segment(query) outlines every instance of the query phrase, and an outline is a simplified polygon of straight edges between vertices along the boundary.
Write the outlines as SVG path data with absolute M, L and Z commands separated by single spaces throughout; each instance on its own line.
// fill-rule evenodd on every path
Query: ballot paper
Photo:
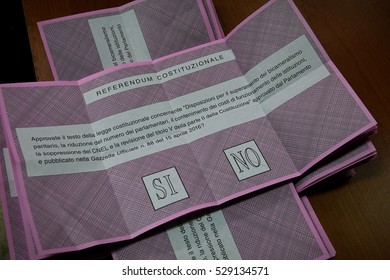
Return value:
M 189 218 L 182 219 L 174 222 L 165 230 L 154 231 L 138 238 L 124 247 L 113 250 L 113 259 L 129 260 L 134 259 L 148 259 L 165 260 L 170 259 L 193 260 L 205 260 L 260 259 L 264 260 L 277 259 L 327 259 L 335 255 L 335 251 L 314 213 L 307 199 L 301 200 L 292 184 L 288 184 L 255 194 L 220 208 L 194 215 Z
M 217 13 L 214 5 L 212 0 L 203 0 L 203 5 L 204 5 L 207 16 L 210 22 L 211 28 L 214 34 L 215 39 L 221 39 L 225 37 L 224 32 L 221 25 L 220 21 L 219 21 Z
M 181 9 L 172 9 L 165 11 L 161 7 L 167 8 L 164 1 L 146 1 L 149 3 L 142 3 L 145 1 L 135 1 L 118 8 L 108 9 L 51 20 L 39 23 L 41 34 L 45 36 L 44 30 L 48 31 L 48 38 L 42 37 L 55 75 L 57 77 L 54 60 L 56 52 L 50 53 L 49 45 L 53 49 L 74 47 L 73 41 L 69 44 L 69 38 L 62 41 L 66 45 L 58 44 L 59 36 L 68 36 L 72 33 L 72 41 L 79 35 L 83 38 L 79 40 L 85 40 L 82 28 L 75 33 L 73 28 L 80 23 L 81 18 L 88 17 L 88 22 L 91 32 L 96 29 L 96 25 L 101 27 L 102 21 L 106 24 L 105 28 L 115 27 L 109 35 L 112 41 L 116 33 L 121 34 L 120 29 L 123 25 L 122 30 L 128 32 L 123 36 L 130 36 L 130 41 L 136 43 L 131 46 L 136 54 L 149 48 L 136 42 L 140 38 L 144 42 L 143 35 L 134 31 L 140 31 L 139 21 L 133 21 L 135 16 L 129 14 L 134 12 L 133 6 L 145 6 L 135 10 L 143 17 L 152 16 L 152 20 L 160 20 L 165 26 L 167 31 L 172 37 L 173 41 L 159 47 L 167 53 L 174 52 L 181 49 L 179 45 L 174 45 L 185 40 L 184 48 L 224 37 L 223 32 L 219 23 L 212 1 L 204 0 L 203 5 L 198 1 L 169 1 L 170 5 L 179 4 Z M 5 144 L 2 144 L 0 164 L 4 170 L 4 180 L 0 188 L 6 221 L 7 235 L 11 259 L 30 259 L 43 258 L 48 256 L 37 254 L 28 224 L 23 221 L 20 209 L 8 150 Z M 90 48 L 77 49 L 77 54 L 71 49 L 67 50 L 61 49 L 61 56 L 69 52 L 73 55 L 81 55 L 80 51 L 88 52 L 81 56 L 89 57 Z M 144 57 L 140 54 L 132 57 L 131 61 L 127 58 L 122 62 L 131 62 L 150 59 L 150 57 Z M 189 19 L 186 25 L 179 22 L 183 16 L 182 10 L 186 10 L 186 15 Z M 95 32 L 94 38 L 97 48 L 99 40 L 99 32 Z M 176 31 L 171 27 L 178 23 L 179 25 Z M 64 63 L 64 58 L 60 57 L 58 63 Z M 126 53 L 126 46 L 122 46 L 122 51 Z M 73 70 L 68 75 L 77 74 Z M 98 52 L 104 57 L 104 52 Z M 190 28 L 192 22 L 195 26 Z M 196 32 L 195 36 L 190 32 Z M 112 14 L 121 15 L 116 17 Z M 121 51 L 119 46 L 117 52 Z M 125 43 L 118 41 L 119 44 Z
M 8 148 L 6 148 L 1 126 L 0 127 L 0 156 L 5 159 L 0 162 L 1 171 L 0 174 L 0 197 L 2 204 L 9 250 L 11 259 L 40 259 L 50 257 L 46 255 L 39 255 L 34 244 L 29 225 L 23 219 L 23 214 L 20 209 L 12 166 L 10 161 Z M 294 188 L 303 190 L 315 183 L 326 178 L 327 178 L 335 173 L 330 171 L 338 167 L 337 174 L 341 174 L 340 169 L 351 168 L 350 157 L 346 157 L 344 162 L 341 160 L 345 157 L 340 157 L 337 161 L 333 160 L 330 162 L 332 168 L 326 164 L 305 176 L 300 177 Z M 115 259 L 128 259 L 136 256 L 133 253 L 134 242 L 130 242 L 127 246 L 121 244 L 121 249 L 111 251 Z M 309 212 L 310 216 L 320 235 L 322 240 L 326 245 L 330 258 L 335 254 L 331 244 L 316 217 L 314 212 Z M 364 145 L 359 146 L 367 148 L 363 151 L 358 151 L 362 148 L 354 149 L 355 157 L 353 162 L 358 161 L 358 162 L 370 157 L 375 150 L 369 141 Z M 271 257 L 268 250 L 267 254 L 257 255 L 263 259 Z M 155 258 L 154 250 L 149 254 L 144 255 L 144 257 Z M 306 199 L 302 198 L 303 205 L 310 204 Z M 172 255 L 166 253 L 161 258 L 168 258 Z M 287 251 L 283 251 L 286 257 L 294 257 L 287 254 Z M 294 196 L 297 203 L 300 204 L 300 199 Z M 346 176 L 352 176 L 348 169 Z M 301 253 L 308 248 L 298 247 L 302 249 Z M 243 200 L 243 205 L 250 205 Z M 310 258 L 308 254 L 301 257 Z M 269 219 L 265 215 L 263 219 Z M 286 231 L 283 227 L 280 231 Z M 302 225 L 306 227 L 307 222 Z M 148 236 L 154 234 L 152 231 Z M 152 237 L 148 240 L 155 240 Z M 263 206 L 261 211 L 265 211 Z M 296 191 L 291 190 L 292 194 Z M 290 191 L 287 194 L 291 196 Z M 275 241 L 279 244 L 281 241 Z M 143 255 L 137 255 L 138 258 Z M 262 195 L 257 193 L 254 195 Z M 246 219 L 244 216 L 240 218 Z M 171 252 L 170 248 L 167 252 Z M 276 255 L 271 256 L 276 258 Z M 146 243 L 140 242 L 144 245 Z
M 149 62 L 117 67 L 75 82 L 54 82 L 1 86 L 1 114 L 12 164 L 14 168 L 16 186 L 40 254 L 57 253 L 81 249 L 99 244 L 129 239 L 187 213 L 221 203 L 276 183 L 296 178 L 320 161 L 353 140 L 375 130 L 376 123 L 325 53 L 312 33 L 299 16 L 291 2 L 271 1 L 237 28 L 224 39 Z M 268 43 L 267 48 L 259 48 L 265 39 Z
M 90 46 L 79 49 L 80 43 L 84 43 L 85 30 L 80 29 L 75 33 L 76 24 L 84 23 L 81 18 L 87 17 L 90 30 L 96 32 L 98 26 L 109 29 L 112 33 L 108 34 L 112 44 L 116 35 L 122 35 L 123 40 L 118 42 L 117 53 L 129 51 L 132 46 L 133 55 L 131 61 L 126 56 L 122 62 L 130 62 L 150 59 L 149 55 L 143 56 L 143 50 L 148 50 L 140 30 L 140 26 L 134 14 L 134 6 L 141 17 L 152 17 L 151 27 L 160 20 L 161 24 L 165 24 L 165 29 L 170 35 L 173 41 L 164 45 L 160 45 L 160 51 L 170 53 L 181 49 L 178 43 L 184 42 L 183 48 L 203 43 L 223 37 L 223 33 L 215 13 L 215 9 L 211 1 L 190 1 L 169 1 L 170 5 L 179 4 L 180 8 L 166 11 L 166 1 L 135 1 L 118 8 L 108 9 L 51 20 L 39 23 L 40 30 L 44 36 L 44 30 L 48 31 L 48 38 L 42 37 L 56 77 L 53 57 L 59 59 L 58 63 L 64 63 L 64 54 L 80 55 L 83 51 L 87 52 L 81 56 L 89 58 Z M 0 185 L 1 199 L 3 204 L 6 222 L 7 235 L 11 259 L 30 259 L 43 258 L 48 256 L 37 254 L 29 227 L 23 220 L 18 201 L 14 179 L 8 151 L 5 144 L 2 144 L 0 164 L 4 170 L 4 179 Z M 69 45 L 69 38 L 58 44 L 59 36 L 69 36 L 70 33 L 73 40 L 80 35 L 82 41 L 75 45 L 73 41 Z M 57 48 L 72 48 L 77 45 L 76 49 L 60 50 L 61 58 L 55 56 Z M 95 32 L 94 37 L 97 49 L 100 37 L 103 33 Z M 185 25 L 180 21 L 185 9 L 188 21 Z M 129 46 L 121 45 L 125 43 L 127 39 L 135 44 Z M 100 58 L 111 55 L 99 51 Z M 48 51 L 52 43 L 53 55 Z M 72 69 L 69 75 L 79 73 Z M 179 25 L 175 31 L 172 26 Z M 136 43 L 141 39 L 144 44 Z M 187 24 L 195 24 L 191 27 Z M 125 33 L 119 31 L 127 31 Z
M 222 37 L 221 29 L 215 14 L 215 10 L 211 1 L 191 0 L 137 0 L 120 7 L 90 12 L 39 22 L 38 25 L 55 80 L 77 80 L 107 68 L 133 62 L 145 61 L 158 58 L 163 56 L 218 39 Z
M 294 183 L 294 185 L 298 192 L 301 192 L 323 180 L 335 175 L 340 172 L 355 167 L 360 164 L 366 161 L 371 160 L 377 156 L 377 152 L 374 146 L 370 140 L 366 140 L 361 144 L 355 145 L 348 149 L 346 152 L 331 158 L 324 162 L 320 165 L 303 176 L 297 179 Z
M 21 208 L 16 187 L 14 174 L 8 148 L 6 148 L 4 134 L 0 124 L 0 158 L 1 156 L 0 165 L 0 198 L 3 211 L 4 223 L 5 227 L 10 258 L 19 260 L 44 258 L 46 255 L 38 255 L 38 253 L 33 239 L 30 226 L 26 217 L 23 217 L 24 213 Z
M 93 41 L 92 46 L 96 46 L 99 56 L 95 61 L 102 61 L 104 69 L 114 65 L 112 53 L 107 50 L 107 37 L 101 32 L 102 28 L 110 29 L 114 21 L 118 24 L 133 26 L 139 32 L 129 32 L 130 41 L 140 41 L 145 43 L 133 45 L 133 52 L 141 54 L 131 57 L 140 59 L 124 60 L 122 63 L 142 61 L 143 53 L 148 52 L 148 45 L 153 49 L 157 42 L 162 40 L 147 40 L 147 47 L 141 29 L 142 21 L 123 20 L 123 18 L 131 17 L 127 13 L 140 13 L 138 17 L 146 17 L 151 16 L 146 10 L 159 10 L 158 14 L 154 15 L 152 24 L 158 25 L 159 21 L 163 22 L 169 33 L 179 34 L 180 40 L 174 38 L 175 44 L 171 42 L 160 46 L 158 50 L 164 49 L 163 53 L 167 54 L 203 43 L 205 38 L 191 37 L 188 42 L 187 37 L 191 32 L 180 32 L 183 23 L 181 10 L 185 10 L 196 18 L 201 18 L 205 22 L 200 26 L 190 19 L 184 27 L 190 29 L 190 23 L 196 24 L 191 28 L 203 28 L 203 33 L 209 36 L 208 40 L 220 39 L 225 37 L 216 13 L 212 0 L 194 1 L 179 1 L 181 9 L 163 10 L 167 8 L 165 1 L 148 1 L 136 1 L 116 9 L 108 9 L 55 19 L 39 23 L 42 38 L 52 69 L 54 77 L 69 80 L 76 80 L 97 71 L 93 63 L 85 63 L 80 57 L 91 59 L 90 48 L 82 48 L 76 47 L 81 43 Z M 354 153 L 350 155 L 346 150 L 342 160 L 343 164 L 348 160 L 348 165 L 343 167 L 337 161 L 329 165 L 331 169 L 326 171 L 326 165 L 321 167 L 320 171 L 313 174 L 306 174 L 305 184 L 301 183 L 296 184 L 296 188 L 300 191 L 309 187 L 327 174 L 330 175 L 349 166 L 352 159 L 367 157 L 368 147 L 364 146 L 358 149 L 362 154 L 358 155 Z M 145 28 L 145 32 L 155 32 L 155 29 Z M 85 39 L 85 32 L 92 32 L 89 38 Z M 169 1 L 170 6 L 178 4 L 174 1 Z M 121 51 L 122 46 L 118 45 L 116 53 Z M 170 35 L 165 37 L 164 41 L 172 39 Z M 82 69 L 83 74 L 75 70 L 74 68 Z M 178 45 L 184 40 L 187 45 Z M 144 60 L 150 59 L 150 55 L 146 55 Z M 115 29 L 111 35 L 120 32 Z M 178 24 L 178 31 L 173 27 Z M 113 13 L 121 15 L 112 17 Z M 59 77 L 57 72 L 64 73 Z M 109 42 L 116 41 L 112 37 Z M 119 60 L 114 56 L 114 62 Z M 154 38 L 154 36 L 145 36 L 149 38 Z M 165 22 L 169 19 L 169 24 Z M 157 55 L 162 55 L 160 51 Z M 80 62 L 83 66 L 79 67 Z
M 1 204 L 3 208 L 3 213 L 5 229 L 9 251 L 10 259 L 30 259 L 29 250 L 27 247 L 27 239 L 23 222 L 18 198 L 13 174 L 12 173 L 12 167 L 7 148 L 1 148 L 0 156 L 4 157 L 4 160 L 0 161 L 0 166 L 1 170 L 0 175 L 0 194 Z M 32 243 L 32 238 L 30 235 L 31 241 Z
M 203 215 L 198 213 L 191 219 L 187 217 L 169 224 L 162 229 L 158 229 L 126 243 L 113 246 L 112 254 L 113 258 L 121 260 L 142 259 L 229 259 L 235 258 L 250 259 L 320 259 L 333 257 L 336 253 L 330 241 L 320 223 L 306 196 L 301 196 L 296 195 L 297 190 L 302 191 L 321 181 L 336 175 L 338 179 L 354 176 L 355 172 L 351 169 L 345 170 L 354 166 L 362 161 L 372 158 L 377 153 L 370 140 L 366 142 L 348 150 L 349 156 L 340 156 L 313 170 L 305 176 L 300 177 L 296 184 L 291 184 L 251 195 L 221 208 L 209 210 Z M 218 223 L 215 222 L 214 215 L 218 217 L 216 221 L 224 220 L 223 226 L 216 230 Z M 287 215 L 288 209 L 296 212 L 299 207 L 301 212 Z M 296 234 L 297 232 L 301 233 L 304 228 L 309 234 Z M 227 223 L 224 215 L 232 216 Z M 228 224 L 233 224 L 233 233 Z M 284 190 L 290 187 L 290 191 Z M 221 237 L 226 235 L 230 238 Z M 289 227 L 293 224 L 293 229 Z M 240 240 L 237 244 L 236 239 Z
M 112 32 L 107 35 L 113 46 L 114 36 L 123 38 L 115 44 L 117 54 L 120 52 L 133 51 L 133 55 L 131 61 L 126 57 L 122 56 L 124 63 L 150 59 L 149 55 L 143 56 L 147 47 L 134 12 L 139 14 L 141 18 L 152 17 L 152 21 L 148 20 L 148 24 L 156 30 L 154 25 L 160 23 L 165 25 L 165 31 L 173 41 L 159 46 L 161 52 L 168 53 L 181 50 L 180 43 L 184 41 L 183 48 L 222 38 L 224 35 L 215 13 L 215 9 L 212 2 L 204 0 L 202 4 L 200 1 L 169 1 L 169 5 L 177 4 L 181 7 L 165 11 L 167 1 L 135 1 L 118 8 L 101 10 L 47 21 L 38 24 L 43 37 L 47 32 L 48 38 L 42 37 L 56 78 L 57 78 L 54 61 L 61 64 L 69 59 L 64 59 L 64 55 L 79 56 L 89 58 L 90 46 L 84 45 L 81 49 L 79 44 L 85 44 L 85 30 L 81 28 L 75 31 L 78 24 L 84 24 L 83 18 L 88 18 L 87 22 L 91 31 L 96 31 L 99 26 Z M 0 164 L 3 170 L 3 178 L 0 183 L 1 200 L 3 204 L 10 255 L 11 259 L 29 259 L 44 258 L 48 256 L 37 254 L 28 224 L 23 220 L 18 199 L 8 150 L 2 141 L 0 155 Z M 99 37 L 104 33 L 94 32 L 93 37 L 96 47 L 99 48 Z M 180 22 L 184 11 L 188 20 L 186 24 Z M 103 56 L 111 57 L 109 53 L 103 51 L 98 54 Z M 80 73 L 72 68 L 69 75 L 74 75 Z M 133 44 L 128 46 L 124 45 L 127 39 Z M 60 36 L 68 36 L 62 43 Z M 72 57 L 79 63 L 81 57 Z M 56 56 L 57 51 L 61 52 L 60 57 Z M 82 68 L 88 67 L 92 64 L 86 64 Z M 139 44 L 136 40 L 140 40 L 144 44 Z M 151 35 L 152 30 L 145 31 Z M 178 25 L 177 30 L 171 27 Z M 75 40 L 78 35 L 79 43 Z M 49 49 L 53 49 L 53 53 L 50 53 Z M 191 27 L 187 24 L 195 24 Z M 141 25 L 146 29 L 146 25 Z M 148 41 L 154 43 L 152 39 Z

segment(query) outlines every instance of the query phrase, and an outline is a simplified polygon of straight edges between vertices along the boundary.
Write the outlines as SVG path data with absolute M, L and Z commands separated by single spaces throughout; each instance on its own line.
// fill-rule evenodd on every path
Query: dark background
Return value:
M 23 11 L 22 1 L 18 0 L 8 1 L 7 6 L 3 6 L 0 12 L 0 17 L 1 37 L 0 44 L 1 64 L 2 68 L 0 76 L 0 83 L 7 83 L 35 81 L 35 75 L 30 48 Z

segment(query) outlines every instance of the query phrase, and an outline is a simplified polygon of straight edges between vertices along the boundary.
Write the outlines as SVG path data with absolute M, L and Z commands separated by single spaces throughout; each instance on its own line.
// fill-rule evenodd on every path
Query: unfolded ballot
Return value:
M 1 86 L 0 110 L 19 198 L 35 239 L 38 253 L 49 254 L 81 249 L 100 244 L 133 238 L 157 226 L 196 210 L 220 204 L 257 190 L 299 177 L 307 170 L 351 141 L 367 135 L 377 129 L 375 121 L 331 61 L 291 4 L 286 1 L 272 1 L 250 17 L 223 39 L 150 61 L 111 68 L 75 82 L 56 82 L 34 83 Z
M 247 19 L 223 39 L 214 40 L 223 37 L 210 1 L 188 1 L 196 4 L 191 11 L 198 11 L 205 24 L 203 39 L 194 38 L 193 47 L 181 44 L 166 48 L 167 56 L 156 54 L 143 26 L 142 11 L 160 2 L 149 0 L 122 7 L 113 12 L 102 11 L 45 22 L 40 25 L 55 76 L 72 75 L 73 80 L 106 68 L 106 70 L 76 81 L 33 83 L 0 86 L 0 109 L 5 139 L 1 139 L 1 162 L 3 186 L 0 191 L 5 211 L 9 243 L 25 244 L 13 252 L 13 259 L 18 254 L 27 258 L 41 258 L 52 254 L 84 249 L 95 245 L 131 239 L 167 222 L 165 230 L 154 231 L 113 252 L 116 258 L 236 259 L 241 258 L 328 258 L 334 256 L 334 251 L 306 198 L 299 198 L 296 193 L 323 179 L 375 155 L 375 148 L 365 137 L 376 130 L 375 121 L 329 58 L 291 1 L 271 1 Z M 67 24 L 77 24 L 90 31 L 96 46 L 95 67 L 80 59 L 80 73 L 71 69 L 51 46 L 50 30 L 59 30 Z M 119 34 L 127 19 L 138 31 L 132 39 L 124 35 L 122 43 L 143 41 L 143 47 L 133 44 L 132 53 L 143 61 L 120 66 L 114 62 L 107 40 L 99 41 L 98 34 L 116 26 L 110 35 Z M 256 246 L 249 245 L 259 224 L 268 225 Z M 202 212 L 191 220 L 186 216 L 177 222 L 171 222 L 188 213 L 218 205 L 229 203 Z M 127 45 L 120 45 L 114 59 L 120 52 Z M 136 54 L 145 47 L 149 54 Z M 146 245 L 156 249 L 141 251 Z M 293 218 L 285 216 L 286 211 L 291 211 Z M 174 32 L 174 22 L 168 32 Z M 356 146 L 350 144 L 362 139 Z M 239 197 L 239 201 L 227 202 Z

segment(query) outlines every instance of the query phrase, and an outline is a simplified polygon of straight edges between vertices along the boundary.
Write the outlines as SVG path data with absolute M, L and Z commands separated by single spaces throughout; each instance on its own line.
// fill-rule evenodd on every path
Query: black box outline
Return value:
M 246 142 L 232 146 L 223 150 L 224 154 L 236 177 L 239 182 L 243 181 L 268 172 L 272 170 L 265 157 L 254 139 L 253 139 Z M 254 142 L 254 143 L 258 149 L 267 165 L 269 169 L 269 170 L 262 172 L 258 174 L 253 175 L 240 180 L 228 157 L 228 156 L 225 151 L 233 148 L 244 144 L 245 144 L 250 142 Z
M 177 169 L 176 166 L 174 166 L 161 170 L 157 171 L 141 177 L 142 181 L 144 185 L 149 198 L 155 212 L 156 211 L 157 211 L 175 203 L 190 198 L 190 196 L 180 175 L 180 174 Z M 184 189 L 187 196 L 187 197 L 181 199 L 170 203 L 165 205 L 161 207 L 156 209 L 150 194 L 143 178 L 146 177 L 174 168 L 178 176 L 180 181 L 182 184 Z

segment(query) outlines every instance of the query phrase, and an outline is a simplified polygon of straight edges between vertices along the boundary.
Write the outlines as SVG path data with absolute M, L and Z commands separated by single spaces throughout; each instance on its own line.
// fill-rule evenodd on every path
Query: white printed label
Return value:
M 91 31 L 104 69 L 132 62 L 152 60 L 151 58 L 134 10 L 130 10 L 121 14 L 96 18 L 88 20 Z
M 197 218 L 168 230 L 167 233 L 177 259 L 182 260 L 241 260 L 241 257 L 225 219 L 222 211 L 219 210 Z
M 305 36 L 302 36 L 256 66 L 245 75 L 213 86 L 166 101 L 145 106 L 114 115 L 89 124 L 50 127 L 20 128 L 16 129 L 26 164 L 28 176 L 37 176 L 75 173 L 104 170 L 125 162 L 174 147 L 188 143 L 228 128 L 261 118 L 301 92 L 329 75 L 328 71 L 319 58 Z
M 83 95 L 87 105 L 98 100 L 129 90 L 152 85 L 158 84 L 193 73 L 199 71 L 230 61 L 235 60 L 235 56 L 231 50 L 226 50 L 203 57 L 165 69 L 156 73 L 152 73 L 135 76 L 114 81 L 84 93 Z
M 157 210 L 171 204 L 189 197 L 184 185 L 175 167 L 173 167 L 168 169 L 157 172 L 143 177 L 142 179 L 146 188 L 152 203 L 155 210 Z
M 11 161 L 8 148 L 3 148 L 3 152 L 6 170 L 8 180 L 8 184 L 10 193 L 11 198 L 18 197 L 15 181 L 13 169 L 11 162 Z
M 231 166 L 236 174 L 239 181 L 252 177 L 256 175 L 261 174 L 270 170 L 270 168 L 255 141 L 254 140 L 232 147 L 228 149 L 224 150 L 224 152 Z

